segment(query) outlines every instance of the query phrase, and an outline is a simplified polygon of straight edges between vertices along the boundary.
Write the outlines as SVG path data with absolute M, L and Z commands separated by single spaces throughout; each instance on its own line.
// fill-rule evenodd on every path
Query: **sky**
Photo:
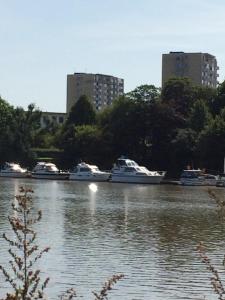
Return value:
M 219 67 L 219 81 L 222 82 L 225 78 L 225 0 L 219 0 L 103 0 L 40 0 L 36 1 L 28 0 L 0 0 L 0 96 L 14 106 L 20 106 L 26 109 L 30 103 L 35 103 L 37 107 L 43 111 L 60 112 L 66 112 L 66 76 L 75 72 L 99 73 L 116 76 L 124 79 L 125 92 L 130 91 L 142 84 L 153 84 L 160 88 L 161 81 L 162 54 L 172 51 L 197 52 L 205 52 L 216 56 Z

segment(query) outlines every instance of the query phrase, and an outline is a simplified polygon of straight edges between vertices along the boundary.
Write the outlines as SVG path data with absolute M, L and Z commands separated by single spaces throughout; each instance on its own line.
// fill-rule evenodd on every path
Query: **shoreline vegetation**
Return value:
M 97 165 L 102 169 L 111 169 L 113 163 L 120 155 L 125 155 L 152 170 L 166 170 L 169 178 L 178 178 L 181 170 L 188 166 L 192 168 L 204 168 L 211 173 L 221 173 L 223 169 L 223 164 L 225 152 L 225 82 L 221 83 L 216 89 L 198 86 L 194 86 L 188 78 L 171 78 L 161 90 L 153 85 L 142 85 L 114 101 L 112 105 L 101 111 L 95 111 L 87 96 L 83 95 L 73 106 L 64 124 L 60 126 L 47 120 L 45 128 L 41 128 L 40 124 L 41 112 L 34 104 L 30 104 L 27 110 L 12 106 L 6 101 L 0 98 L 0 164 L 9 161 L 18 162 L 25 167 L 32 168 L 37 161 L 43 160 L 55 162 L 61 169 L 69 169 L 82 160 Z
M 41 270 L 35 268 L 36 262 L 41 259 L 43 255 L 49 252 L 50 248 L 45 246 L 41 251 L 36 243 L 37 233 L 33 227 L 36 223 L 40 222 L 42 217 L 42 211 L 39 210 L 36 214 L 36 216 L 32 206 L 33 202 L 32 196 L 33 190 L 24 187 L 20 187 L 19 194 L 15 196 L 16 202 L 12 202 L 12 216 L 8 216 L 8 220 L 10 224 L 12 232 L 14 233 L 14 239 L 9 238 L 6 234 L 3 234 L 3 239 L 8 243 L 9 247 L 8 251 L 11 258 L 8 263 L 7 267 L 0 265 L 0 269 L 6 281 L 10 284 L 12 291 L 8 293 L 0 300 L 23 300 L 48 299 L 45 290 L 50 279 L 48 276 L 44 281 L 41 277 Z M 96 300 L 104 300 L 108 299 L 108 294 L 115 284 L 125 276 L 122 274 L 115 274 L 105 282 L 100 292 L 91 291 Z M 69 288 L 63 295 L 59 295 L 59 300 L 69 300 L 77 297 L 77 291 L 73 288 Z

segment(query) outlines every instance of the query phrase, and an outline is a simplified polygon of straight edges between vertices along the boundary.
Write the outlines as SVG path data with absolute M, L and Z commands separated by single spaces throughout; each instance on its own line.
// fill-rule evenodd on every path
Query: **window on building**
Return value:
M 64 121 L 64 119 L 61 115 L 59 118 L 59 122 L 61 125 Z

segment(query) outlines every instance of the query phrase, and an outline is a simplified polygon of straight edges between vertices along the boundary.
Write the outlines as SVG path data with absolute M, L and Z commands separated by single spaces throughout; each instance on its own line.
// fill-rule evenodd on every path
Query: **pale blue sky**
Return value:
M 216 56 L 219 66 L 220 82 L 225 79 L 225 0 L 219 0 L 92 0 L 0 0 L 0 39 L 0 95 L 14 106 L 21 106 L 26 108 L 29 103 L 34 102 L 42 111 L 51 111 L 66 112 L 66 75 L 78 72 L 103 73 L 125 78 L 125 91 L 129 91 L 142 84 L 153 84 L 157 86 L 161 86 L 161 55 L 170 51 L 207 52 Z

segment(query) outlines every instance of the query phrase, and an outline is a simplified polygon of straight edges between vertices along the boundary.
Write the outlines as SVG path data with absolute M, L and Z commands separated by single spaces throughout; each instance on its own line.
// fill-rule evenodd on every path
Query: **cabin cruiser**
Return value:
M 210 174 L 204 173 L 202 170 L 198 169 L 186 169 L 188 170 L 183 170 L 183 171 L 180 178 L 180 182 L 182 185 L 195 186 L 216 186 L 217 180 L 218 179 L 217 176 Z
M 225 187 L 225 157 L 224 160 L 223 173 L 220 173 L 218 176 L 218 178 L 216 184 L 217 187 Z
M 28 170 L 21 167 L 18 163 L 14 163 L 6 162 L 0 170 L 0 177 L 24 177 L 22 178 L 30 176 Z
M 38 162 L 37 164 L 32 171 L 32 178 L 39 179 L 44 179 L 63 180 L 68 179 L 69 175 L 69 173 L 60 171 L 56 166 L 56 165 L 52 163 L 42 162 Z
M 151 171 L 147 169 L 147 168 L 143 166 L 139 166 L 135 161 L 122 157 L 118 159 L 117 160 L 113 167 L 111 177 L 111 182 L 132 183 L 140 183 L 153 184 L 157 184 L 161 183 L 161 182 L 164 177 L 166 173 L 165 171 Z
M 225 187 L 225 173 L 222 173 L 218 175 L 218 178 L 216 182 L 216 186 L 219 187 Z
M 99 170 L 99 168 L 95 165 L 90 165 L 84 162 L 80 163 L 70 172 L 69 178 L 70 180 L 89 181 L 99 181 L 97 182 L 107 181 L 109 180 L 110 174 L 109 172 L 104 172 Z

